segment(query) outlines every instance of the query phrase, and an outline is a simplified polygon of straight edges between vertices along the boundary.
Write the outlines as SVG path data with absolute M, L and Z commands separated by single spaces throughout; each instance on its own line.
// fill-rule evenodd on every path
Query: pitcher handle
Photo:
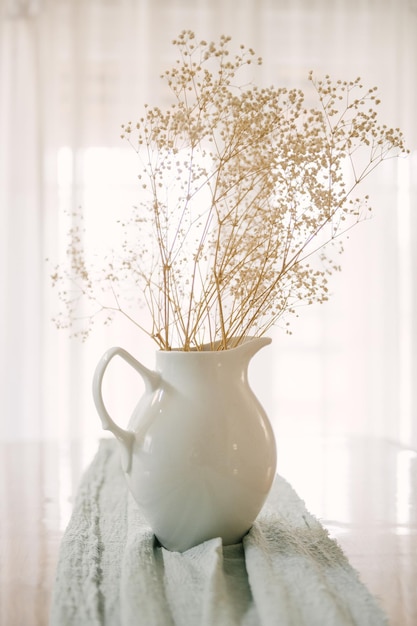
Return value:
M 119 356 L 123 359 L 130 365 L 142 376 L 147 390 L 154 390 L 159 386 L 160 380 L 160 375 L 144 366 L 125 350 L 119 347 L 113 347 L 106 351 L 98 363 L 93 378 L 93 394 L 94 402 L 102 424 L 103 429 L 111 431 L 118 440 L 122 448 L 122 466 L 124 471 L 129 472 L 131 465 L 132 447 L 134 440 L 134 434 L 130 431 L 124 429 L 118 426 L 110 416 L 104 403 L 102 392 L 102 383 L 105 372 L 113 357 Z

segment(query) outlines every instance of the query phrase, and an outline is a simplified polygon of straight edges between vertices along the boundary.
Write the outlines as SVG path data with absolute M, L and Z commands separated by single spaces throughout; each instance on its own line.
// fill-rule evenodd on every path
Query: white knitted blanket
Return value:
M 236 626 L 379 626 L 387 624 L 386 618 L 339 548 L 315 518 L 308 513 L 303 503 L 289 484 L 277 476 L 271 495 L 253 527 L 240 544 L 224 547 L 219 539 L 210 540 L 182 554 L 168 551 L 159 546 L 127 490 L 121 470 L 117 445 L 114 440 L 102 440 L 96 456 L 82 481 L 71 520 L 62 541 L 51 610 L 51 626 Z

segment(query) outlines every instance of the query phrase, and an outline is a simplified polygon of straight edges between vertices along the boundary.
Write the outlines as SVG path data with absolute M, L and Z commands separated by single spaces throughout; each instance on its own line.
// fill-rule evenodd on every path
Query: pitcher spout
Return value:
M 271 338 L 263 336 L 262 337 L 250 336 L 242 337 L 238 335 L 227 340 L 227 347 L 226 352 L 238 350 L 243 354 L 247 354 L 252 356 L 258 352 L 263 347 L 270 344 L 273 340 Z M 208 352 L 215 352 L 224 351 L 224 344 L 223 340 L 218 340 L 216 341 L 205 344 L 201 347 L 201 351 Z
M 267 345 L 271 344 L 272 340 L 270 337 L 257 337 L 247 336 L 238 347 L 242 347 L 243 350 L 249 352 L 252 356 L 262 348 Z
M 269 337 L 258 337 L 248 336 L 242 339 L 240 338 L 232 338 L 228 345 L 228 350 L 237 351 L 235 352 L 239 354 L 240 358 L 246 358 L 248 362 L 260 349 L 261 349 L 272 342 L 272 339 Z

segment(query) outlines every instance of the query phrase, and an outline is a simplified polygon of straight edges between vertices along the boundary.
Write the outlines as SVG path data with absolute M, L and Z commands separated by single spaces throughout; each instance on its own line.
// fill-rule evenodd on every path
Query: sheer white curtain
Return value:
M 192 28 L 199 38 L 211 39 L 229 33 L 235 42 L 252 46 L 264 59 L 261 76 L 263 82 L 306 88 L 308 71 L 348 80 L 360 75 L 367 86 L 378 85 L 383 104 L 381 114 L 389 125 L 401 126 L 412 154 L 407 160 L 387 163 L 368 184 L 376 217 L 353 231 L 342 262 L 343 272 L 332 279 L 332 298 L 328 305 L 306 308 L 294 324 L 292 337 L 275 330 L 273 347 L 258 356 L 252 382 L 272 419 L 278 436 L 296 433 L 377 435 L 417 446 L 416 407 L 417 403 L 416 220 L 417 1 L 413 0 L 59 0 L 0 0 L 0 239 L 1 320 L 0 381 L 1 396 L 0 435 L 1 439 L 96 436 L 101 433 L 91 398 L 91 380 L 95 363 L 107 347 L 119 343 L 151 367 L 153 346 L 137 332 L 117 324 L 109 328 L 99 327 L 85 344 L 69 339 L 66 331 L 57 331 L 50 320 L 58 308 L 45 259 L 64 259 L 68 223 L 63 211 L 82 205 L 91 231 L 105 240 L 111 232 L 111 219 L 136 201 L 135 156 L 119 138 L 120 124 L 136 118 L 144 102 L 159 103 L 165 96 L 158 76 L 172 61 L 171 40 L 184 28 Z M 133 387 L 137 379 L 124 369 L 113 373 L 114 384 L 108 400 L 123 423 L 136 399 Z

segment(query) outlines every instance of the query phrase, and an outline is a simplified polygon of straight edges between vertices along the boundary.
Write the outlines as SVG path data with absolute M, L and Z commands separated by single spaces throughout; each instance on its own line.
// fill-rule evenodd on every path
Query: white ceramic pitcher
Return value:
M 250 528 L 261 509 L 272 485 L 276 468 L 276 449 L 273 431 L 265 412 L 249 386 L 247 372 L 251 356 L 272 341 L 268 338 L 250 338 L 237 347 L 221 351 L 206 349 L 199 351 L 156 351 L 156 371 L 149 370 L 122 348 L 114 347 L 107 351 L 97 365 L 93 385 L 93 396 L 103 427 L 115 435 L 121 446 L 123 470 L 134 498 L 161 544 L 169 550 L 182 551 L 219 535 L 225 545 L 239 542 Z M 118 354 L 140 374 L 145 383 L 145 392 L 134 411 L 126 430 L 115 424 L 104 405 L 102 393 L 102 380 L 108 364 Z

